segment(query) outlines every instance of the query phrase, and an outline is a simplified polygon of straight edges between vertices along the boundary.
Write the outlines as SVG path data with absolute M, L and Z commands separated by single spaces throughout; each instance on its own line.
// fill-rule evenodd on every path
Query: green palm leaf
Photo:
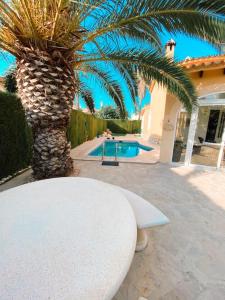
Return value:
M 93 96 L 92 91 L 87 85 L 80 77 L 79 79 L 79 93 L 78 97 L 80 96 L 84 101 L 86 104 L 86 105 L 91 113 L 95 113 L 95 104 Z
M 83 63 L 94 61 L 104 61 L 105 63 L 109 63 L 113 62 L 129 68 L 134 73 L 139 72 L 142 78 L 147 81 L 155 80 L 162 85 L 168 88 L 169 92 L 177 96 L 187 109 L 190 112 L 192 105 L 196 105 L 197 100 L 195 89 L 188 76 L 182 68 L 172 61 L 172 60 L 162 56 L 155 52 L 145 50 L 139 51 L 136 49 L 116 51 L 109 52 L 106 48 L 104 57 L 95 58 L 91 59 L 83 60 Z
M 94 76 L 94 80 L 98 80 L 98 81 L 101 85 L 101 86 L 109 95 L 113 100 L 117 106 L 120 110 L 120 114 L 122 118 L 125 118 L 126 114 L 124 99 L 124 98 L 120 84 L 114 79 L 113 79 L 111 74 L 108 72 L 104 71 L 100 68 L 93 64 L 89 64 L 85 66 L 85 68 L 89 74 L 90 73 Z
M 98 18 L 98 22 L 94 31 L 87 35 L 83 42 L 85 43 L 104 35 L 109 35 L 115 32 L 122 35 L 127 34 L 132 38 L 134 34 L 138 31 L 155 38 L 149 42 L 155 41 L 157 45 L 157 31 L 159 35 L 164 29 L 171 33 L 183 32 L 191 36 L 199 37 L 214 43 L 218 43 L 225 40 L 224 23 L 225 9 L 225 5 L 224 1 L 212 1 L 204 0 L 200 1 L 186 0 L 182 1 L 178 0 L 139 0 L 131 0 L 118 11 L 115 11 L 106 17 L 105 15 Z

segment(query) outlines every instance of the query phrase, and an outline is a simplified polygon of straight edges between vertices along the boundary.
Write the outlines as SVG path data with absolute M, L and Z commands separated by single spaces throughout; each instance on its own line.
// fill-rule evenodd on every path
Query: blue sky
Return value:
M 190 38 L 184 35 L 180 34 L 176 36 L 166 35 L 162 35 L 162 41 L 164 45 L 171 37 L 177 42 L 175 53 L 175 59 L 178 61 L 182 60 L 189 56 L 193 58 L 198 57 L 218 54 L 218 50 L 213 47 L 207 43 L 196 39 Z M 114 105 L 112 101 L 108 95 L 102 90 L 98 87 L 94 87 L 94 97 L 97 110 L 102 102 L 105 105 Z M 3 76 L 5 73 L 15 61 L 11 55 L 5 53 L 1 56 L 0 67 L 0 76 Z M 125 90 L 124 93 L 126 98 L 125 100 L 127 109 L 130 116 L 134 110 L 132 103 L 128 93 Z M 150 97 L 149 93 L 147 93 L 143 102 L 143 106 L 150 102 Z M 81 106 L 85 106 L 84 105 L 81 101 Z

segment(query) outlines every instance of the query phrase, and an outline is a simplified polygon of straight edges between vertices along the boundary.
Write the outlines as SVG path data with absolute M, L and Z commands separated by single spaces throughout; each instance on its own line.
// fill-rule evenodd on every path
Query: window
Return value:
M 222 112 L 220 123 L 218 133 L 218 138 L 222 138 L 224 126 L 225 126 L 225 112 Z

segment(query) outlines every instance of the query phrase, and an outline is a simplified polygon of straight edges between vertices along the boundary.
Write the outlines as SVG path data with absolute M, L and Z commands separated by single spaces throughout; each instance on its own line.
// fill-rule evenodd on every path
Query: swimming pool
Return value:
M 102 156 L 103 152 L 103 147 L 104 149 L 104 156 L 113 157 L 115 156 L 117 151 L 117 157 L 125 157 L 129 158 L 138 156 L 142 151 L 149 151 L 153 150 L 153 148 L 146 146 L 142 145 L 138 142 L 134 141 L 117 141 L 107 140 L 95 149 L 89 153 L 89 156 Z

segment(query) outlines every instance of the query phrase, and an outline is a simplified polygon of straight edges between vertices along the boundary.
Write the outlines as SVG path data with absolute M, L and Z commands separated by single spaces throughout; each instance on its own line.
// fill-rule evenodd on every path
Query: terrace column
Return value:
M 192 156 L 192 151 L 194 143 L 195 136 L 197 125 L 198 118 L 198 114 L 199 108 L 197 107 L 195 107 L 192 112 L 190 123 L 190 125 L 189 129 L 187 145 L 185 159 L 185 164 L 186 166 L 190 165 Z
M 176 130 L 177 118 L 179 113 L 181 109 L 181 104 L 174 96 L 170 95 L 167 98 L 166 106 L 165 111 L 165 115 L 163 125 L 163 129 L 161 142 L 160 149 L 160 162 L 165 163 L 171 163 L 173 154 L 174 144 L 176 134 Z

